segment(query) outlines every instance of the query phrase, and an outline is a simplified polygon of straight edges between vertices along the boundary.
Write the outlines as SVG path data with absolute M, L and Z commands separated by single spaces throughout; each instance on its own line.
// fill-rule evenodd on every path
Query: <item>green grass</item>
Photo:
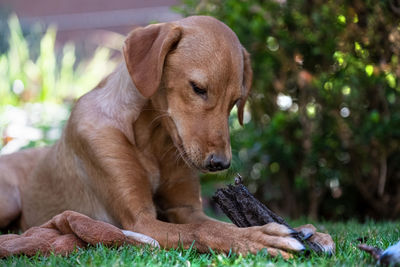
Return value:
M 172 250 L 168 251 L 153 249 L 146 247 L 125 246 L 120 248 L 107 248 L 100 245 L 75 252 L 68 257 L 54 256 L 47 257 L 37 256 L 30 258 L 23 256 L 11 257 L 6 259 L 0 260 L 0 266 L 73 266 L 77 265 L 88 266 L 224 266 L 228 265 L 235 266 L 271 266 L 275 265 L 284 266 L 367 266 L 372 266 L 376 263 L 369 255 L 361 251 L 356 248 L 358 238 L 363 237 L 367 238 L 367 244 L 384 248 L 400 240 L 400 222 L 383 222 L 378 223 L 371 221 L 364 224 L 360 224 L 355 222 L 339 223 L 316 223 L 315 225 L 320 229 L 325 229 L 331 233 L 337 246 L 337 252 L 333 257 L 313 255 L 308 258 L 299 255 L 290 260 L 286 261 L 281 258 L 272 258 L 267 255 L 266 251 L 262 251 L 255 255 L 250 255 L 245 257 L 238 255 L 227 256 L 211 252 L 207 254 L 200 254 L 193 250 Z M 297 222 L 292 225 L 298 225 Z

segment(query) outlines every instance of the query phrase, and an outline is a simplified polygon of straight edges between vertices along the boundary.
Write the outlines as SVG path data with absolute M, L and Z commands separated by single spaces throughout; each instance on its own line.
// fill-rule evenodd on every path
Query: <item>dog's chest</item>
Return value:
M 139 158 L 140 162 L 144 169 L 146 173 L 147 178 L 152 186 L 152 190 L 153 194 L 157 191 L 158 188 L 160 183 L 160 170 L 159 165 L 155 156 L 145 151 L 145 152 L 140 153 L 142 154 Z

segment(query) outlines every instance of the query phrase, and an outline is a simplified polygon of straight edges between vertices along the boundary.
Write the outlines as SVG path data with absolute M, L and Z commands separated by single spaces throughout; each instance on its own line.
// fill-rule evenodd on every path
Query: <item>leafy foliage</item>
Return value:
M 270 206 L 296 217 L 304 213 L 312 217 L 341 218 L 360 217 L 395 218 L 400 215 L 400 64 L 400 21 L 396 1 L 357 1 L 251 0 L 247 1 L 195 0 L 184 0 L 178 10 L 185 15 L 200 14 L 211 15 L 223 21 L 235 31 L 242 43 L 251 54 L 254 73 L 253 91 L 249 107 L 252 120 L 246 124 L 243 130 L 233 126 L 232 141 L 236 168 L 246 177 L 249 188 L 253 190 L 258 198 L 268 202 Z
M 3 32 L 8 42 L 7 48 L 0 55 L 0 132 L 3 138 L 3 145 L 9 145 L 0 152 L 5 153 L 12 152 L 26 146 L 35 146 L 52 143 L 60 136 L 63 123 L 68 117 L 70 106 L 75 99 L 90 90 L 115 67 L 116 61 L 111 59 L 111 51 L 103 47 L 98 47 L 90 59 L 81 58 L 77 60 L 74 43 L 68 43 L 61 47 L 61 54 L 56 46 L 56 31 L 55 27 L 49 27 L 44 34 L 40 34 L 35 38 L 27 38 L 20 25 L 16 15 L 10 15 L 8 21 L 8 30 Z M 34 29 L 27 34 L 36 33 Z M 3 147 L 0 141 L 0 149 Z

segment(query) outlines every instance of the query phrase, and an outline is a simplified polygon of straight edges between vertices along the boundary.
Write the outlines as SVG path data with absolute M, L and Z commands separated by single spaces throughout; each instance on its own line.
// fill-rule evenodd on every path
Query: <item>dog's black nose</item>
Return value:
M 219 156 L 214 154 L 211 154 L 207 159 L 206 163 L 206 167 L 210 172 L 218 171 L 226 169 L 230 167 L 230 160 L 227 159 L 223 156 Z

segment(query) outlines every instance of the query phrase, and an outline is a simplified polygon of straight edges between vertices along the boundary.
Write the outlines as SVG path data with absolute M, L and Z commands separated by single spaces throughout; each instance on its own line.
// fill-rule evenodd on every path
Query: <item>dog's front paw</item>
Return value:
M 331 255 L 335 253 L 335 244 L 332 238 L 329 234 L 317 232 L 315 227 L 310 224 L 308 224 L 295 228 L 295 230 L 302 234 L 302 235 L 304 239 L 314 243 L 319 246 L 319 247 L 323 252 L 328 254 Z
M 320 247 L 322 251 L 330 255 L 332 255 L 335 253 L 335 249 L 336 247 L 334 242 L 332 238 L 329 234 L 318 232 L 315 233 L 315 234 L 311 236 L 308 240 L 315 243 Z
M 237 243 L 236 252 L 245 254 L 250 253 L 256 253 L 262 249 L 266 248 L 268 253 L 272 256 L 276 256 L 280 255 L 286 259 L 293 257 L 291 253 L 303 251 L 305 248 L 303 244 L 291 236 L 294 232 L 294 231 L 283 225 L 276 223 L 270 223 L 262 226 L 257 226 L 245 228 L 241 228 L 243 231 L 243 236 L 241 241 Z

